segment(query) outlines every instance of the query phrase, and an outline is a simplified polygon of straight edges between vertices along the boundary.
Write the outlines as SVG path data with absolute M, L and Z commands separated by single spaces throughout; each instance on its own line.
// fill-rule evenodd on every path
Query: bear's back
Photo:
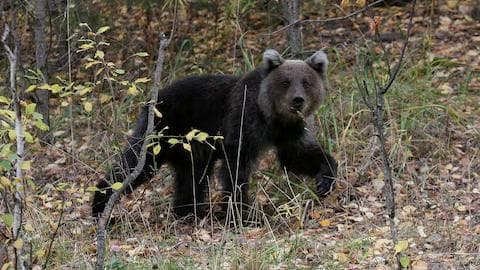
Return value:
M 230 93 L 239 78 L 234 76 L 226 75 L 204 75 L 188 77 L 175 82 L 171 85 L 160 91 L 157 103 L 157 109 L 162 113 L 161 126 L 169 126 L 169 133 L 173 135 L 184 135 L 194 128 L 215 135 L 222 130 L 222 125 L 224 117 L 227 111 L 227 100 Z

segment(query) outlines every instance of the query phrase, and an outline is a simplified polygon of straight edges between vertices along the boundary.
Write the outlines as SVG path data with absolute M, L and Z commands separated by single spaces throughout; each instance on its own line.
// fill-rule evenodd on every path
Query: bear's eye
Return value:
M 307 81 L 303 81 L 302 84 L 304 88 L 309 88 L 310 87 L 310 83 Z
M 282 81 L 281 84 L 282 87 L 287 88 L 290 86 L 290 81 L 284 80 L 286 81 Z

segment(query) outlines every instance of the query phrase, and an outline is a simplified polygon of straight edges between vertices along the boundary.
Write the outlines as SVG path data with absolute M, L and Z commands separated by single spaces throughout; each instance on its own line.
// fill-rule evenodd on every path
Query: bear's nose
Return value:
M 297 96 L 298 97 L 294 97 L 292 101 L 292 107 L 293 107 L 298 110 L 302 108 L 303 105 L 305 100 L 304 99 L 303 97 Z

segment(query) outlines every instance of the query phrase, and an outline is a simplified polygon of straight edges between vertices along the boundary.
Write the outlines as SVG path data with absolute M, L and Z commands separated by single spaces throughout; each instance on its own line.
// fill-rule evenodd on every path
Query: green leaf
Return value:
M 120 75 L 121 75 L 125 74 L 125 70 L 121 69 L 115 69 L 115 71 L 114 72 Z
M 153 149 L 153 151 L 154 155 L 158 155 L 160 153 L 161 149 L 161 148 L 160 144 L 157 143 Z
M 111 28 L 108 26 L 102 26 L 104 27 L 100 27 L 97 31 L 96 34 L 99 35 L 97 34 L 101 34 L 109 30 Z
M 7 171 L 11 170 L 13 166 L 12 166 L 11 162 L 10 162 L 7 160 L 0 160 L 0 168 L 2 168 L 6 171 Z
M 82 96 L 92 91 L 92 87 L 85 87 L 79 91 L 78 93 L 81 97 Z
M 1 217 L 2 220 L 7 227 L 12 228 L 13 222 L 13 215 L 11 214 L 3 214 Z
M 402 240 L 398 242 L 395 246 L 395 253 L 400 253 L 406 250 L 407 250 L 408 246 L 408 241 L 406 240 Z
M 402 257 L 401 257 L 399 261 L 400 261 L 401 266 L 406 269 L 410 264 L 410 259 L 408 257 L 404 256 Z
M 128 88 L 127 92 L 129 95 L 133 95 L 134 96 L 140 93 L 137 88 L 135 84 L 133 84 Z
M 26 90 L 27 93 L 30 92 L 34 91 L 37 87 L 36 85 L 30 85 Z
M 36 127 L 42 131 L 47 131 L 49 130 L 49 126 L 42 121 L 43 120 L 38 119 L 38 120 L 34 122 L 35 127 Z
M 34 142 L 33 137 L 29 132 L 25 131 L 24 132 L 24 137 L 26 142 L 28 143 L 32 143 Z
M 30 115 L 34 113 L 36 108 L 36 104 L 35 103 L 31 103 L 27 105 L 26 108 L 26 114 L 29 115 Z
M 123 184 L 122 182 L 115 182 L 115 183 L 111 185 L 111 188 L 114 190 L 118 190 L 122 188 Z

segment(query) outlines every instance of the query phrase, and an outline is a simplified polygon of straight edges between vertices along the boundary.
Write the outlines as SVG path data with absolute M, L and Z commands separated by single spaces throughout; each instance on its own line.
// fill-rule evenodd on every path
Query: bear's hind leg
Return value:
M 193 163 L 193 170 L 191 160 L 179 162 L 172 164 L 175 171 L 175 190 L 173 206 L 175 214 L 180 217 L 184 217 L 193 214 L 199 217 L 203 217 L 207 208 L 205 204 L 205 199 L 207 183 L 207 177 L 212 169 L 212 166 L 207 159 L 195 159 Z

